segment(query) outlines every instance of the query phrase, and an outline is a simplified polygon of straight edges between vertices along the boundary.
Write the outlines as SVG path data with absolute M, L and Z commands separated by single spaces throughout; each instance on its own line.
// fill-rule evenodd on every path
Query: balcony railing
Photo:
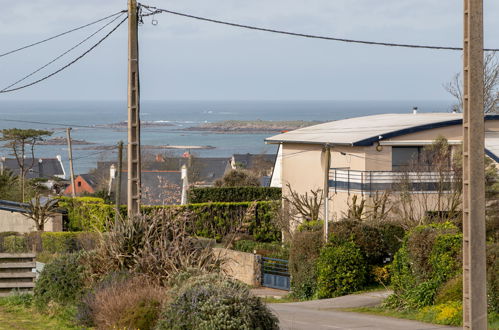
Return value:
M 440 192 L 451 191 L 454 180 L 454 176 L 453 172 L 432 172 L 428 171 L 422 172 L 407 172 L 385 171 L 360 171 L 345 169 L 336 169 L 332 168 L 329 173 L 329 184 L 330 190 L 338 191 L 357 192 L 369 194 L 378 191 L 400 191 L 423 192 Z

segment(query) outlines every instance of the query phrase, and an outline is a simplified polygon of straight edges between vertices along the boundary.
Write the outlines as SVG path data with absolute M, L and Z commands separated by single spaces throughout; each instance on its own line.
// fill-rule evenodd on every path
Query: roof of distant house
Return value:
M 63 166 L 61 162 L 58 158 L 25 158 L 24 163 L 26 167 L 31 167 L 27 174 L 27 178 L 49 178 L 56 177 L 65 178 L 65 172 Z M 5 168 L 9 169 L 15 173 L 19 175 L 20 168 L 18 162 L 15 158 L 5 158 L 4 165 Z
M 276 158 L 276 154 L 252 154 L 249 153 L 245 154 L 234 154 L 233 157 L 236 164 L 240 164 L 244 168 L 250 169 L 254 166 L 261 166 L 261 161 L 266 162 L 273 165 L 275 161 Z
M 97 185 L 97 180 L 93 175 L 89 174 L 80 174 L 79 176 L 85 180 L 91 187 L 96 187 Z
M 142 197 L 142 203 L 145 205 L 161 205 L 178 204 L 180 203 L 182 186 L 181 173 L 180 171 L 149 170 L 144 170 L 141 175 Z M 121 188 L 121 203 L 126 203 L 127 199 L 127 181 L 128 175 L 127 171 L 122 173 Z
M 365 116 L 339 120 L 307 127 L 274 136 L 264 140 L 269 143 L 292 143 L 364 146 L 372 145 L 374 142 L 407 134 L 431 129 L 461 124 L 462 122 L 462 114 L 458 113 L 419 113 L 415 114 L 386 114 Z M 499 120 L 499 116 L 495 115 L 486 115 L 484 120 Z

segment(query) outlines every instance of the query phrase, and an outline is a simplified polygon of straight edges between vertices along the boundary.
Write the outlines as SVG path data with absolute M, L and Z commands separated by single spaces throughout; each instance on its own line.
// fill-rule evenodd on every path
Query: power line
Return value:
M 88 128 L 99 128 L 95 126 L 84 125 L 72 124 L 68 124 L 49 122 L 33 121 L 23 120 L 3 119 L 0 121 L 11 122 L 28 123 L 33 124 L 50 125 L 68 127 Z
M 122 11 L 112 14 L 97 20 L 81 26 L 72 29 L 58 34 L 56 35 L 28 45 L 0 54 L 0 58 L 17 52 L 26 49 L 40 44 L 57 38 L 65 35 L 79 30 L 98 23 L 107 19 L 126 12 L 126 10 L 122 10 Z
M 75 45 L 70 48 L 44 65 L 27 75 L 13 83 L 2 89 L 0 92 L 4 91 L 14 86 L 32 76 L 38 72 L 45 68 L 73 50 L 81 45 L 101 31 L 108 26 L 118 19 L 122 14 L 118 15 L 114 19 L 107 23 Z
M 174 11 L 165 9 L 161 9 L 150 6 L 142 5 L 141 6 L 149 11 L 149 13 L 141 16 L 147 16 L 161 13 L 165 13 L 203 21 L 219 24 L 240 28 L 260 31 L 286 35 L 300 37 L 333 41 L 360 44 L 382 46 L 408 48 L 415 48 L 424 49 L 441 50 L 462 51 L 462 47 L 441 46 L 421 45 L 415 44 L 395 43 L 372 41 L 341 38 L 293 32 L 281 30 L 260 27 L 218 20 Z M 483 49 L 486 51 L 490 51 L 494 52 L 499 50 L 499 49 Z
M 95 44 L 90 48 L 79 56 L 67 64 L 55 71 L 39 79 L 27 84 L 14 88 L 3 90 L 0 91 L 0 93 L 5 93 L 15 91 L 26 88 L 41 82 L 53 76 L 66 69 L 81 59 L 93 50 L 112 34 L 122 24 L 126 21 L 128 17 L 126 17 L 119 23 L 109 32 Z

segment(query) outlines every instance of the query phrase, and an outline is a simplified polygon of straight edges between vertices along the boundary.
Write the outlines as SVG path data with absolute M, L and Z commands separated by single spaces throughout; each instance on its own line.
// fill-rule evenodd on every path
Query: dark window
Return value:
M 410 165 L 418 162 L 419 158 L 419 155 L 421 151 L 422 147 L 392 147 L 392 171 L 400 171 L 407 170 Z
M 78 187 L 81 187 L 81 181 L 78 181 L 77 184 Z

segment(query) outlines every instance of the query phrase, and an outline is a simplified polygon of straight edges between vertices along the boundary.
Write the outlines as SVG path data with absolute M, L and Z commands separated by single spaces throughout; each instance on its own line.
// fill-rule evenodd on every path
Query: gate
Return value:
M 288 261 L 281 259 L 262 257 L 262 286 L 284 290 L 290 290 L 290 277 L 288 267 Z

